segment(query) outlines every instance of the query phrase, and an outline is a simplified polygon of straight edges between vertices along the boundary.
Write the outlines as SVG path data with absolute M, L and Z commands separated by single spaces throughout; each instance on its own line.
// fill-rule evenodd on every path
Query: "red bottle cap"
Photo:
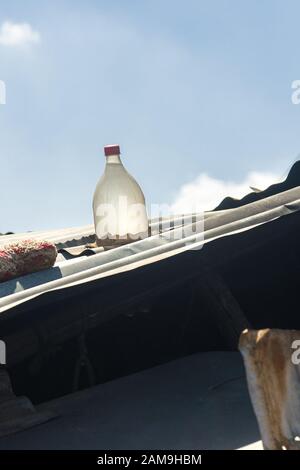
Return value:
M 104 147 L 104 150 L 105 156 L 115 155 L 119 155 L 120 153 L 120 146 L 118 145 L 108 145 Z

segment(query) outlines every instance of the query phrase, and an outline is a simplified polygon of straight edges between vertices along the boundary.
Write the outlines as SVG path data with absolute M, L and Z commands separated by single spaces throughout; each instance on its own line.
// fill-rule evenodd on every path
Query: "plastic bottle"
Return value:
M 120 147 L 117 145 L 109 145 L 104 147 L 106 162 L 105 170 L 96 187 L 93 200 L 93 206 L 96 241 L 98 246 L 120 245 L 148 237 L 148 227 L 149 227 L 144 195 L 139 185 L 136 181 L 127 171 L 123 165 L 120 156 Z

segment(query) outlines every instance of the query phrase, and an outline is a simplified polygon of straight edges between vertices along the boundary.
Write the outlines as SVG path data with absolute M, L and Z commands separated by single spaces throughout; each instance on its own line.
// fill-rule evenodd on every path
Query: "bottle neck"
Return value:
M 120 155 L 110 155 L 106 157 L 106 164 L 119 164 L 123 165 L 122 164 L 121 160 Z

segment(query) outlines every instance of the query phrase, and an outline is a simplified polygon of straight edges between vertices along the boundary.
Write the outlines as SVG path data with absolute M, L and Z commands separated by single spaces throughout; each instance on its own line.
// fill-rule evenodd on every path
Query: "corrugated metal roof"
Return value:
M 19 239 L 31 238 L 38 239 L 46 239 L 53 242 L 61 252 L 54 267 L 50 269 L 28 275 L 0 284 L 0 313 L 20 303 L 27 301 L 46 292 L 88 282 L 131 269 L 177 255 L 187 250 L 199 250 L 206 244 L 220 237 L 228 236 L 245 230 L 249 230 L 259 225 L 298 211 L 300 207 L 300 187 L 296 187 L 286 191 L 228 210 L 205 213 L 200 223 L 199 214 L 196 225 L 190 215 L 184 216 L 184 226 L 182 215 L 171 219 L 165 218 L 161 224 L 156 220 L 151 221 L 152 237 L 106 251 L 99 249 L 85 249 L 84 245 L 94 240 L 93 225 L 71 228 L 10 235 L 0 237 L 0 246 Z M 72 256 L 72 250 L 75 246 L 82 256 Z
M 245 204 L 243 200 L 224 210 L 206 213 L 202 225 L 195 226 L 191 215 L 187 216 L 185 222 L 190 229 L 196 228 L 195 232 L 182 234 L 182 216 L 178 216 L 172 225 L 166 218 L 160 228 L 158 220 L 151 220 L 152 236 L 144 240 L 108 251 L 85 249 L 85 243 L 94 241 L 93 226 L 89 226 L 0 237 L 0 244 L 26 237 L 47 238 L 55 242 L 61 253 L 56 264 L 52 269 L 0 284 L 1 331 L 9 352 L 10 368 L 14 373 L 25 370 L 22 386 L 30 396 L 36 397 L 37 383 L 43 382 L 42 400 L 65 393 L 63 379 L 57 377 L 59 367 L 70 389 L 73 359 L 66 355 L 66 348 L 60 351 L 45 384 L 52 360 L 46 358 L 49 351 L 54 352 L 71 339 L 86 334 L 89 340 L 89 353 L 97 372 L 97 383 L 168 361 L 182 355 L 198 354 L 185 357 L 181 363 L 186 381 L 188 361 L 193 362 L 189 376 L 194 380 L 205 375 L 198 374 L 199 366 L 209 374 L 213 369 L 210 362 L 215 353 L 197 353 L 203 351 L 226 348 L 227 332 L 222 331 L 227 324 L 233 328 L 230 308 L 224 311 L 224 322 L 207 305 L 207 291 L 212 285 L 205 283 L 211 269 L 213 283 L 219 273 L 254 328 L 266 327 L 297 328 L 297 309 L 299 286 L 299 249 L 298 236 L 300 224 L 300 188 L 293 183 L 291 187 L 281 186 L 251 196 L 252 201 Z M 119 442 L 114 438 L 101 443 L 121 443 L 130 449 L 130 444 L 122 439 L 129 434 L 127 406 L 139 404 L 141 413 L 148 412 L 145 396 L 132 400 L 132 390 L 140 390 L 138 384 L 145 380 L 145 391 L 152 385 L 154 392 L 162 382 L 163 389 L 172 388 L 171 365 L 109 383 L 46 405 L 60 410 L 69 407 L 69 416 L 63 416 L 60 422 L 72 440 L 71 447 L 81 440 L 80 432 L 74 431 L 74 424 L 86 425 L 86 435 L 103 430 L 106 437 L 113 415 L 109 411 L 102 427 L 97 420 L 91 421 L 89 416 L 103 416 L 102 394 L 109 390 L 109 398 L 106 403 L 107 410 L 115 410 L 117 396 L 128 389 L 128 396 L 124 403 L 124 422 Z M 246 388 L 240 394 L 238 388 L 230 386 L 229 393 L 206 410 L 214 409 L 218 402 L 221 408 L 217 414 L 200 414 L 197 423 L 204 423 L 202 435 L 206 437 L 207 423 L 213 422 L 215 437 L 219 416 L 223 424 L 223 411 L 229 397 L 233 397 L 232 408 L 228 415 L 228 423 L 232 421 L 240 402 L 244 421 L 250 416 L 251 436 L 238 434 L 239 422 L 225 443 L 213 447 L 232 448 L 244 445 L 258 438 L 256 425 L 251 411 Z M 57 421 L 41 426 L 41 431 L 34 429 L 1 441 L 1 445 L 11 448 L 36 447 L 37 438 L 41 445 L 50 445 L 49 436 L 54 436 L 53 447 L 65 446 L 64 436 L 60 441 Z M 145 447 L 152 416 L 150 412 L 149 419 L 133 428 L 131 438 Z M 164 402 L 159 393 L 155 400 L 155 410 L 167 406 L 171 417 L 179 409 L 171 391 Z M 172 432 L 172 446 L 181 448 L 177 437 L 182 435 L 182 422 L 176 413 L 176 426 Z M 188 410 L 184 408 L 183 421 L 194 419 L 198 397 Z M 31 388 L 27 370 L 43 369 Z M 233 372 L 232 362 L 216 370 L 216 384 L 224 371 Z M 122 341 L 114 357 L 114 337 L 117 332 Z M 186 341 L 181 344 L 182 330 L 191 321 Z M 109 362 L 104 374 L 99 364 L 105 357 Z M 157 429 L 161 427 L 160 422 L 158 428 L 154 427 L 151 435 L 156 448 Z M 177 381 L 180 361 L 174 364 L 174 377 Z M 55 377 L 55 391 L 48 390 L 51 377 Z M 221 290 L 218 299 L 222 307 L 225 299 Z M 226 353 L 218 353 L 223 366 Z M 164 424 L 168 436 L 169 415 Z M 130 322 L 129 329 L 124 331 L 124 323 Z M 181 403 L 188 389 L 185 385 Z M 201 383 L 193 385 L 193 393 Z M 191 320 L 194 310 L 197 320 Z M 176 347 L 172 343 L 174 331 Z M 82 441 L 83 449 L 89 445 Z M 196 437 L 192 428 L 191 438 Z M 118 412 L 114 417 L 119 421 Z M 140 330 L 144 333 L 140 340 Z

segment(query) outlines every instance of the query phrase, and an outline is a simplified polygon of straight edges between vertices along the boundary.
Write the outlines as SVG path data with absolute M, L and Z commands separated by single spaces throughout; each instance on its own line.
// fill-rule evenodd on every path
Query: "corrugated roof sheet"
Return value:
M 152 236 L 146 239 L 106 251 L 100 248 L 96 249 L 85 249 L 85 244 L 94 241 L 94 229 L 92 225 L 72 228 L 8 235 L 0 237 L 0 246 L 16 240 L 25 238 L 46 239 L 55 243 L 60 252 L 54 267 L 47 270 L 31 274 L 0 284 L 0 313 L 20 303 L 27 301 L 48 291 L 64 288 L 98 279 L 177 255 L 187 250 L 199 250 L 206 244 L 220 237 L 228 236 L 245 230 L 249 230 L 257 226 L 285 216 L 300 209 L 300 188 L 296 187 L 232 209 L 205 213 L 202 222 L 193 223 L 193 219 L 191 215 L 184 216 L 184 231 L 183 227 L 183 215 L 171 219 L 165 218 L 161 224 L 156 220 L 151 221 Z
M 191 389 L 184 386 L 181 404 L 185 393 L 196 392 L 201 385 L 193 383 L 206 374 L 198 375 L 199 365 L 210 375 L 213 370 L 217 372 L 214 383 L 209 379 L 209 389 L 219 382 L 220 374 L 235 372 L 231 362 L 224 367 L 213 368 L 210 362 L 215 353 L 198 354 L 198 350 L 211 350 L 224 344 L 214 340 L 225 323 L 220 324 L 201 301 L 207 287 L 205 283 L 206 265 L 214 272 L 221 274 L 253 327 L 298 327 L 297 309 L 299 286 L 299 260 L 300 197 L 299 176 L 289 188 L 287 183 L 247 197 L 224 210 L 206 213 L 202 224 L 195 226 L 191 215 L 186 216 L 185 223 L 196 232 L 182 234 L 182 215 L 171 222 L 166 218 L 160 227 L 158 220 L 151 220 L 152 236 L 144 240 L 104 252 L 100 249 L 86 249 L 85 244 L 94 241 L 93 226 L 11 235 L 0 238 L 0 244 L 27 237 L 46 238 L 55 242 L 61 253 L 54 268 L 0 284 L 0 327 L 10 355 L 10 368 L 38 367 L 36 360 L 43 361 L 50 350 L 54 351 L 69 339 L 87 333 L 90 341 L 90 355 L 95 358 L 94 366 L 102 361 L 101 348 L 92 356 L 94 344 L 90 334 L 95 329 L 94 343 L 101 345 L 106 331 L 104 323 L 118 318 L 121 337 L 126 337 L 120 315 L 130 318 L 130 331 L 134 330 L 143 315 L 147 332 L 149 314 L 156 318 L 149 335 L 137 340 L 122 363 L 120 350 L 124 356 L 126 348 L 119 347 L 115 358 L 111 348 L 106 356 L 110 361 L 106 381 L 120 373 L 114 361 L 124 366 L 127 374 L 150 366 L 148 360 L 151 356 L 151 364 L 167 362 L 179 352 L 189 355 L 194 352 L 194 340 L 197 354 L 182 359 L 182 369 L 186 381 L 188 363 L 192 362 L 189 376 L 193 382 Z M 126 435 L 145 446 L 153 414 L 139 427 L 136 420 L 131 435 L 128 426 L 127 405 L 135 407 L 137 402 L 132 393 L 144 380 L 146 395 L 150 385 L 155 391 L 162 382 L 164 391 L 177 381 L 180 368 L 180 361 L 156 369 L 91 389 L 80 394 L 80 404 L 76 394 L 49 404 L 58 410 L 69 408 L 69 415 L 62 418 L 59 425 L 54 421 L 36 429 L 2 440 L 1 445 L 8 448 L 36 447 L 37 438 L 41 446 L 49 442 L 49 436 L 54 435 L 53 446 L 65 445 L 64 437 L 60 440 L 57 430 L 62 423 L 72 440 L 71 447 L 81 442 L 83 448 L 89 447 L 77 431 L 71 431 L 77 418 L 81 428 L 86 423 L 85 435 L 93 435 L 103 428 L 106 436 L 113 415 L 109 412 L 102 428 L 97 419 L 91 424 L 90 416 L 103 415 L 102 396 L 109 390 L 108 410 L 115 408 L 120 387 L 129 393 L 125 401 L 123 430 L 118 439 L 103 440 L 102 444 L 118 443 L 130 448 Z M 249 418 L 251 430 L 242 436 L 237 425 L 223 443 L 213 447 L 231 448 L 238 447 L 258 438 L 256 425 L 249 404 L 245 386 L 240 395 L 239 381 L 231 382 L 228 392 L 203 414 L 203 409 L 197 423 L 204 424 L 202 435 L 209 446 L 206 434 L 207 424 L 214 421 L 214 436 L 220 419 L 222 428 L 224 406 L 233 395 L 232 408 L 227 415 L 229 423 L 237 409 L 245 421 Z M 196 332 L 178 350 L 172 349 L 173 319 L 180 318 L 180 334 L 190 316 L 189 308 L 198 316 L 200 322 L 192 323 L 191 330 Z M 182 422 L 193 419 L 198 401 L 188 409 L 184 409 L 183 421 L 176 414 L 176 427 L 172 427 L 172 446 L 180 448 Z M 155 400 L 155 410 L 167 406 L 171 417 L 178 403 L 167 396 L 165 403 L 159 394 Z M 168 337 L 166 348 L 162 348 L 157 337 L 153 338 L 151 332 L 160 331 L 164 328 Z M 58 357 L 63 376 L 73 373 L 69 363 L 64 369 L 65 349 Z M 41 375 L 41 382 L 49 372 L 50 360 L 43 365 L 45 376 Z M 140 399 L 140 411 L 146 413 L 145 396 Z M 153 447 L 157 446 L 157 429 L 153 428 Z M 217 414 L 209 415 L 209 411 L 219 405 L 220 409 Z M 112 322 L 108 343 L 116 331 Z M 222 363 L 227 355 L 232 353 L 217 353 Z M 58 369 L 55 363 L 52 370 L 56 379 Z M 30 390 L 33 396 L 36 391 L 36 381 Z M 169 416 L 164 424 L 167 431 L 170 421 Z M 174 376 L 167 375 L 174 366 Z M 49 379 L 43 393 L 48 393 Z M 190 299 L 194 295 L 194 303 L 189 307 Z M 189 439 L 196 436 L 192 428 Z M 220 293 L 220 303 L 224 300 Z

